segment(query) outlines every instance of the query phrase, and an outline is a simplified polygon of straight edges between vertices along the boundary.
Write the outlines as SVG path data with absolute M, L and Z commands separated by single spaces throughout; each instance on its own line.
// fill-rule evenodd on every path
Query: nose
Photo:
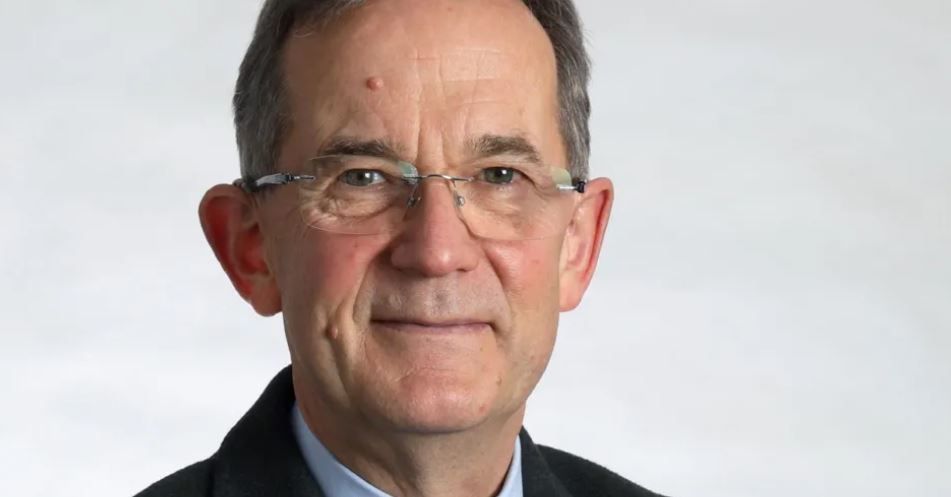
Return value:
M 445 276 L 456 271 L 470 271 L 478 265 L 481 250 L 477 241 L 469 231 L 458 210 L 456 194 L 450 182 L 438 177 L 431 177 L 421 180 L 416 192 L 416 198 L 407 209 L 402 230 L 394 240 L 390 256 L 392 265 L 402 271 L 410 272 L 429 277 Z

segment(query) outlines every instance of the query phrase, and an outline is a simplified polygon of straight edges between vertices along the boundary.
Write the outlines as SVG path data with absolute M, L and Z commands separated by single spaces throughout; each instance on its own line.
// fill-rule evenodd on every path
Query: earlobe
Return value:
M 560 310 L 564 312 L 573 309 L 579 305 L 595 271 L 601 246 L 608 222 L 613 201 L 613 186 L 610 180 L 602 177 L 589 182 L 583 198 L 577 208 L 564 240 L 560 271 Z
M 199 205 L 199 216 L 204 234 L 216 257 L 240 296 L 251 304 L 255 311 L 266 316 L 275 314 L 281 310 L 280 296 L 273 273 L 267 263 L 263 238 L 257 212 L 250 197 L 241 189 L 232 185 L 220 184 L 208 190 Z

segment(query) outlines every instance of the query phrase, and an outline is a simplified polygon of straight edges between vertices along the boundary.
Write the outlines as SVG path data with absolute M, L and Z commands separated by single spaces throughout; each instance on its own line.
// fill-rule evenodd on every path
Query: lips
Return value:
M 427 320 L 381 319 L 375 319 L 371 321 L 374 326 L 386 330 L 411 333 L 427 333 L 444 334 L 479 333 L 490 329 L 489 323 L 485 322 L 470 320 L 449 320 L 431 321 Z

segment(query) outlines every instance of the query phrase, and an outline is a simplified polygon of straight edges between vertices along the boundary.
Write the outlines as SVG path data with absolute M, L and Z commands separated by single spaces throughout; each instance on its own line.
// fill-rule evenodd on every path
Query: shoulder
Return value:
M 543 445 L 537 445 L 538 449 L 552 473 L 572 496 L 625 497 L 663 497 L 630 481 L 608 469 L 598 464 L 567 452 Z
M 214 455 L 211 458 L 192 464 L 169 475 L 151 485 L 133 497 L 205 497 L 211 495 L 211 481 L 214 464 Z

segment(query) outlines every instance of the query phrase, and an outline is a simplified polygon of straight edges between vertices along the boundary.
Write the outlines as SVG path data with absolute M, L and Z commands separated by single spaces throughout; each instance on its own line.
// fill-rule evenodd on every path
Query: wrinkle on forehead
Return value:
M 414 0 L 392 0 L 385 2 L 369 2 L 345 12 L 331 24 L 298 28 L 296 39 L 289 40 L 290 45 L 311 45 L 307 58 L 324 73 L 333 72 L 340 83 L 352 82 L 361 85 L 370 76 L 383 76 L 389 87 L 394 75 L 403 74 L 405 84 L 400 98 L 406 98 L 409 87 L 420 90 L 426 79 L 443 84 L 498 79 L 503 75 L 536 78 L 555 73 L 554 51 L 544 30 L 524 4 L 516 0 L 489 0 L 478 3 L 434 0 L 425 2 Z M 307 43 L 303 38 L 318 38 L 315 43 Z
M 422 56 L 417 52 L 411 59 L 417 80 L 420 99 L 448 107 L 498 100 L 499 93 L 506 94 L 510 93 L 514 84 L 510 81 L 512 70 L 515 66 L 511 56 L 500 50 L 492 50 L 464 48 L 447 50 L 436 56 Z M 480 93 L 480 86 L 484 89 Z
M 420 71 L 420 76 L 432 76 L 443 84 L 461 82 L 467 83 L 490 80 L 509 79 L 517 69 L 535 69 L 536 64 L 532 64 L 521 54 L 494 48 L 446 47 L 437 54 L 424 55 L 417 52 L 408 57 L 408 61 Z
M 363 137 L 386 136 L 419 154 L 434 157 L 448 153 L 444 148 L 459 148 L 466 138 L 488 132 L 509 133 L 516 131 L 535 138 L 543 150 L 548 143 L 560 141 L 557 123 L 557 82 L 553 51 L 544 31 L 520 1 L 489 1 L 491 13 L 470 11 L 471 4 L 434 0 L 431 7 L 408 1 L 393 0 L 386 2 L 372 2 L 343 15 L 340 21 L 317 29 L 317 37 L 309 32 L 305 37 L 288 40 L 285 62 L 288 73 L 295 72 L 288 82 L 294 101 L 295 126 L 302 123 L 297 145 L 312 150 L 315 143 L 340 134 Z M 431 13 L 439 9 L 451 11 L 457 7 L 444 22 L 434 22 Z M 386 84 L 377 90 L 368 91 L 368 79 L 379 78 Z M 524 10 L 525 18 L 513 14 L 512 6 Z M 534 29 L 525 22 L 535 23 Z
M 398 61 L 421 66 L 431 63 L 443 69 L 442 76 L 448 80 L 473 78 L 466 72 L 481 59 L 490 67 L 513 67 L 523 70 L 543 71 L 554 67 L 554 53 L 547 34 L 526 6 L 519 0 L 485 0 L 479 3 L 432 0 L 423 3 L 416 0 L 390 0 L 385 2 L 369 2 L 344 13 L 331 24 L 319 28 L 326 56 L 352 68 L 380 70 L 379 63 L 391 65 Z
M 471 48 L 457 47 L 449 52 L 459 54 L 471 53 L 473 57 L 483 57 L 486 53 L 501 54 L 505 53 L 504 51 L 497 49 L 485 47 L 479 48 L 469 47 Z M 415 57 L 418 60 L 430 60 L 437 59 L 445 55 L 445 51 L 442 51 L 438 54 L 423 54 L 418 51 Z

